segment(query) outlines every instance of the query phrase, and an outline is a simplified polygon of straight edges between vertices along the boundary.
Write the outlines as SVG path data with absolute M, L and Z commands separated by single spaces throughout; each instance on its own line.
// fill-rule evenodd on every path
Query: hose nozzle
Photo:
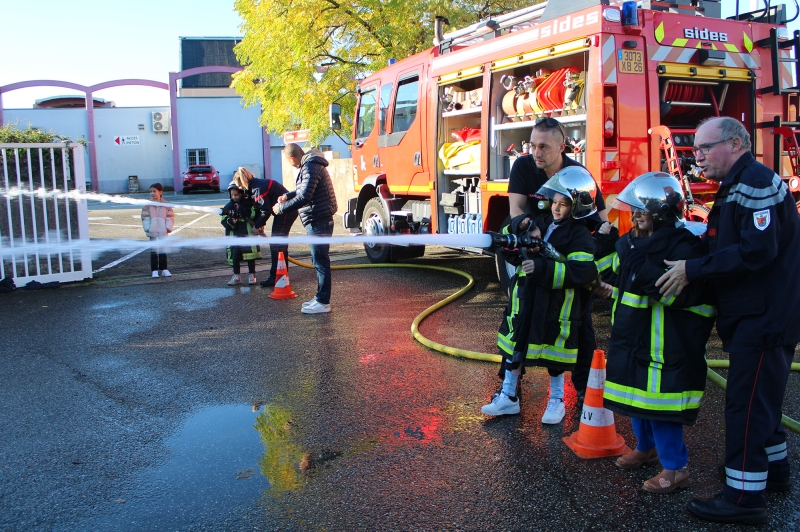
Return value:
M 550 243 L 546 242 L 539 238 L 533 237 L 526 233 L 522 235 L 494 233 L 493 231 L 487 233 L 492 239 L 492 248 L 539 248 L 539 255 L 557 262 L 566 262 L 566 257 L 555 249 Z

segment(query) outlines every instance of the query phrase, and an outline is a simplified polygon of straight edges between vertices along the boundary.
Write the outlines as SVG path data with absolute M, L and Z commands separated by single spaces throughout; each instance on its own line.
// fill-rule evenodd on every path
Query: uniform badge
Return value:
M 758 211 L 753 214 L 755 227 L 759 230 L 763 231 L 769 226 L 770 220 L 770 210 L 761 210 L 763 211 Z

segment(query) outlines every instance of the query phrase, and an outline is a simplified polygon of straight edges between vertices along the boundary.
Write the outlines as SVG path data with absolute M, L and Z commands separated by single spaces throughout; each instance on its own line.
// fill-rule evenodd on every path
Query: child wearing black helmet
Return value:
M 253 235 L 254 221 L 257 215 L 257 210 L 245 191 L 239 188 L 233 181 L 227 188 L 231 200 L 223 207 L 221 223 L 226 230 L 226 236 L 248 237 Z M 227 284 L 231 286 L 241 284 L 240 263 L 243 260 L 247 262 L 249 276 L 248 284 L 252 285 L 257 282 L 255 271 L 255 260 L 261 258 L 259 246 L 228 246 L 227 251 L 227 261 L 233 268 L 233 276 Z

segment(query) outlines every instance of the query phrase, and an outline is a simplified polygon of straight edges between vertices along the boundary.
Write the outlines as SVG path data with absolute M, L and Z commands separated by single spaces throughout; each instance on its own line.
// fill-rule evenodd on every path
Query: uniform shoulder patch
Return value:
M 754 219 L 754 224 L 757 229 L 763 231 L 769 226 L 770 222 L 770 212 L 771 211 L 767 210 L 756 211 L 753 215 Z

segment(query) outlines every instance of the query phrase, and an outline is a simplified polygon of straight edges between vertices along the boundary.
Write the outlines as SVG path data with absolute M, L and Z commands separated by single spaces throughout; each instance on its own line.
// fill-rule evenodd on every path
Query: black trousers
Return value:
M 592 302 L 593 296 L 590 296 L 588 304 L 581 317 L 581 322 L 578 334 L 578 351 L 576 364 L 572 371 L 571 378 L 573 385 L 578 393 L 584 393 L 586 389 L 590 372 L 594 351 L 597 347 L 595 333 L 592 323 Z
M 167 262 L 167 255 L 160 250 L 156 249 L 151 249 L 151 271 L 156 271 L 161 270 L 168 269 Z M 158 238 L 150 237 L 150 241 L 158 240 Z
M 241 263 L 243 260 L 243 251 L 250 252 L 250 248 L 245 248 L 234 246 L 231 249 L 231 258 L 234 274 L 239 274 L 241 270 Z M 252 274 L 256 274 L 256 263 L 255 259 L 245 261 L 248 267 L 248 273 Z
M 298 216 L 298 211 L 293 211 L 274 216 L 272 225 L 271 236 L 276 237 L 284 237 L 288 236 L 291 228 Z M 270 275 L 273 279 L 276 275 L 278 261 L 280 252 L 284 252 L 284 258 L 288 263 L 288 245 L 284 244 L 270 244 L 270 254 L 271 258 Z
M 786 480 L 790 474 L 787 452 L 785 431 L 781 425 L 782 403 L 796 345 L 787 345 L 755 352 L 731 352 L 726 393 L 725 420 L 725 451 L 726 483 L 723 489 L 723 496 L 731 502 L 744 507 L 766 507 L 765 493 L 767 477 L 777 480 Z

